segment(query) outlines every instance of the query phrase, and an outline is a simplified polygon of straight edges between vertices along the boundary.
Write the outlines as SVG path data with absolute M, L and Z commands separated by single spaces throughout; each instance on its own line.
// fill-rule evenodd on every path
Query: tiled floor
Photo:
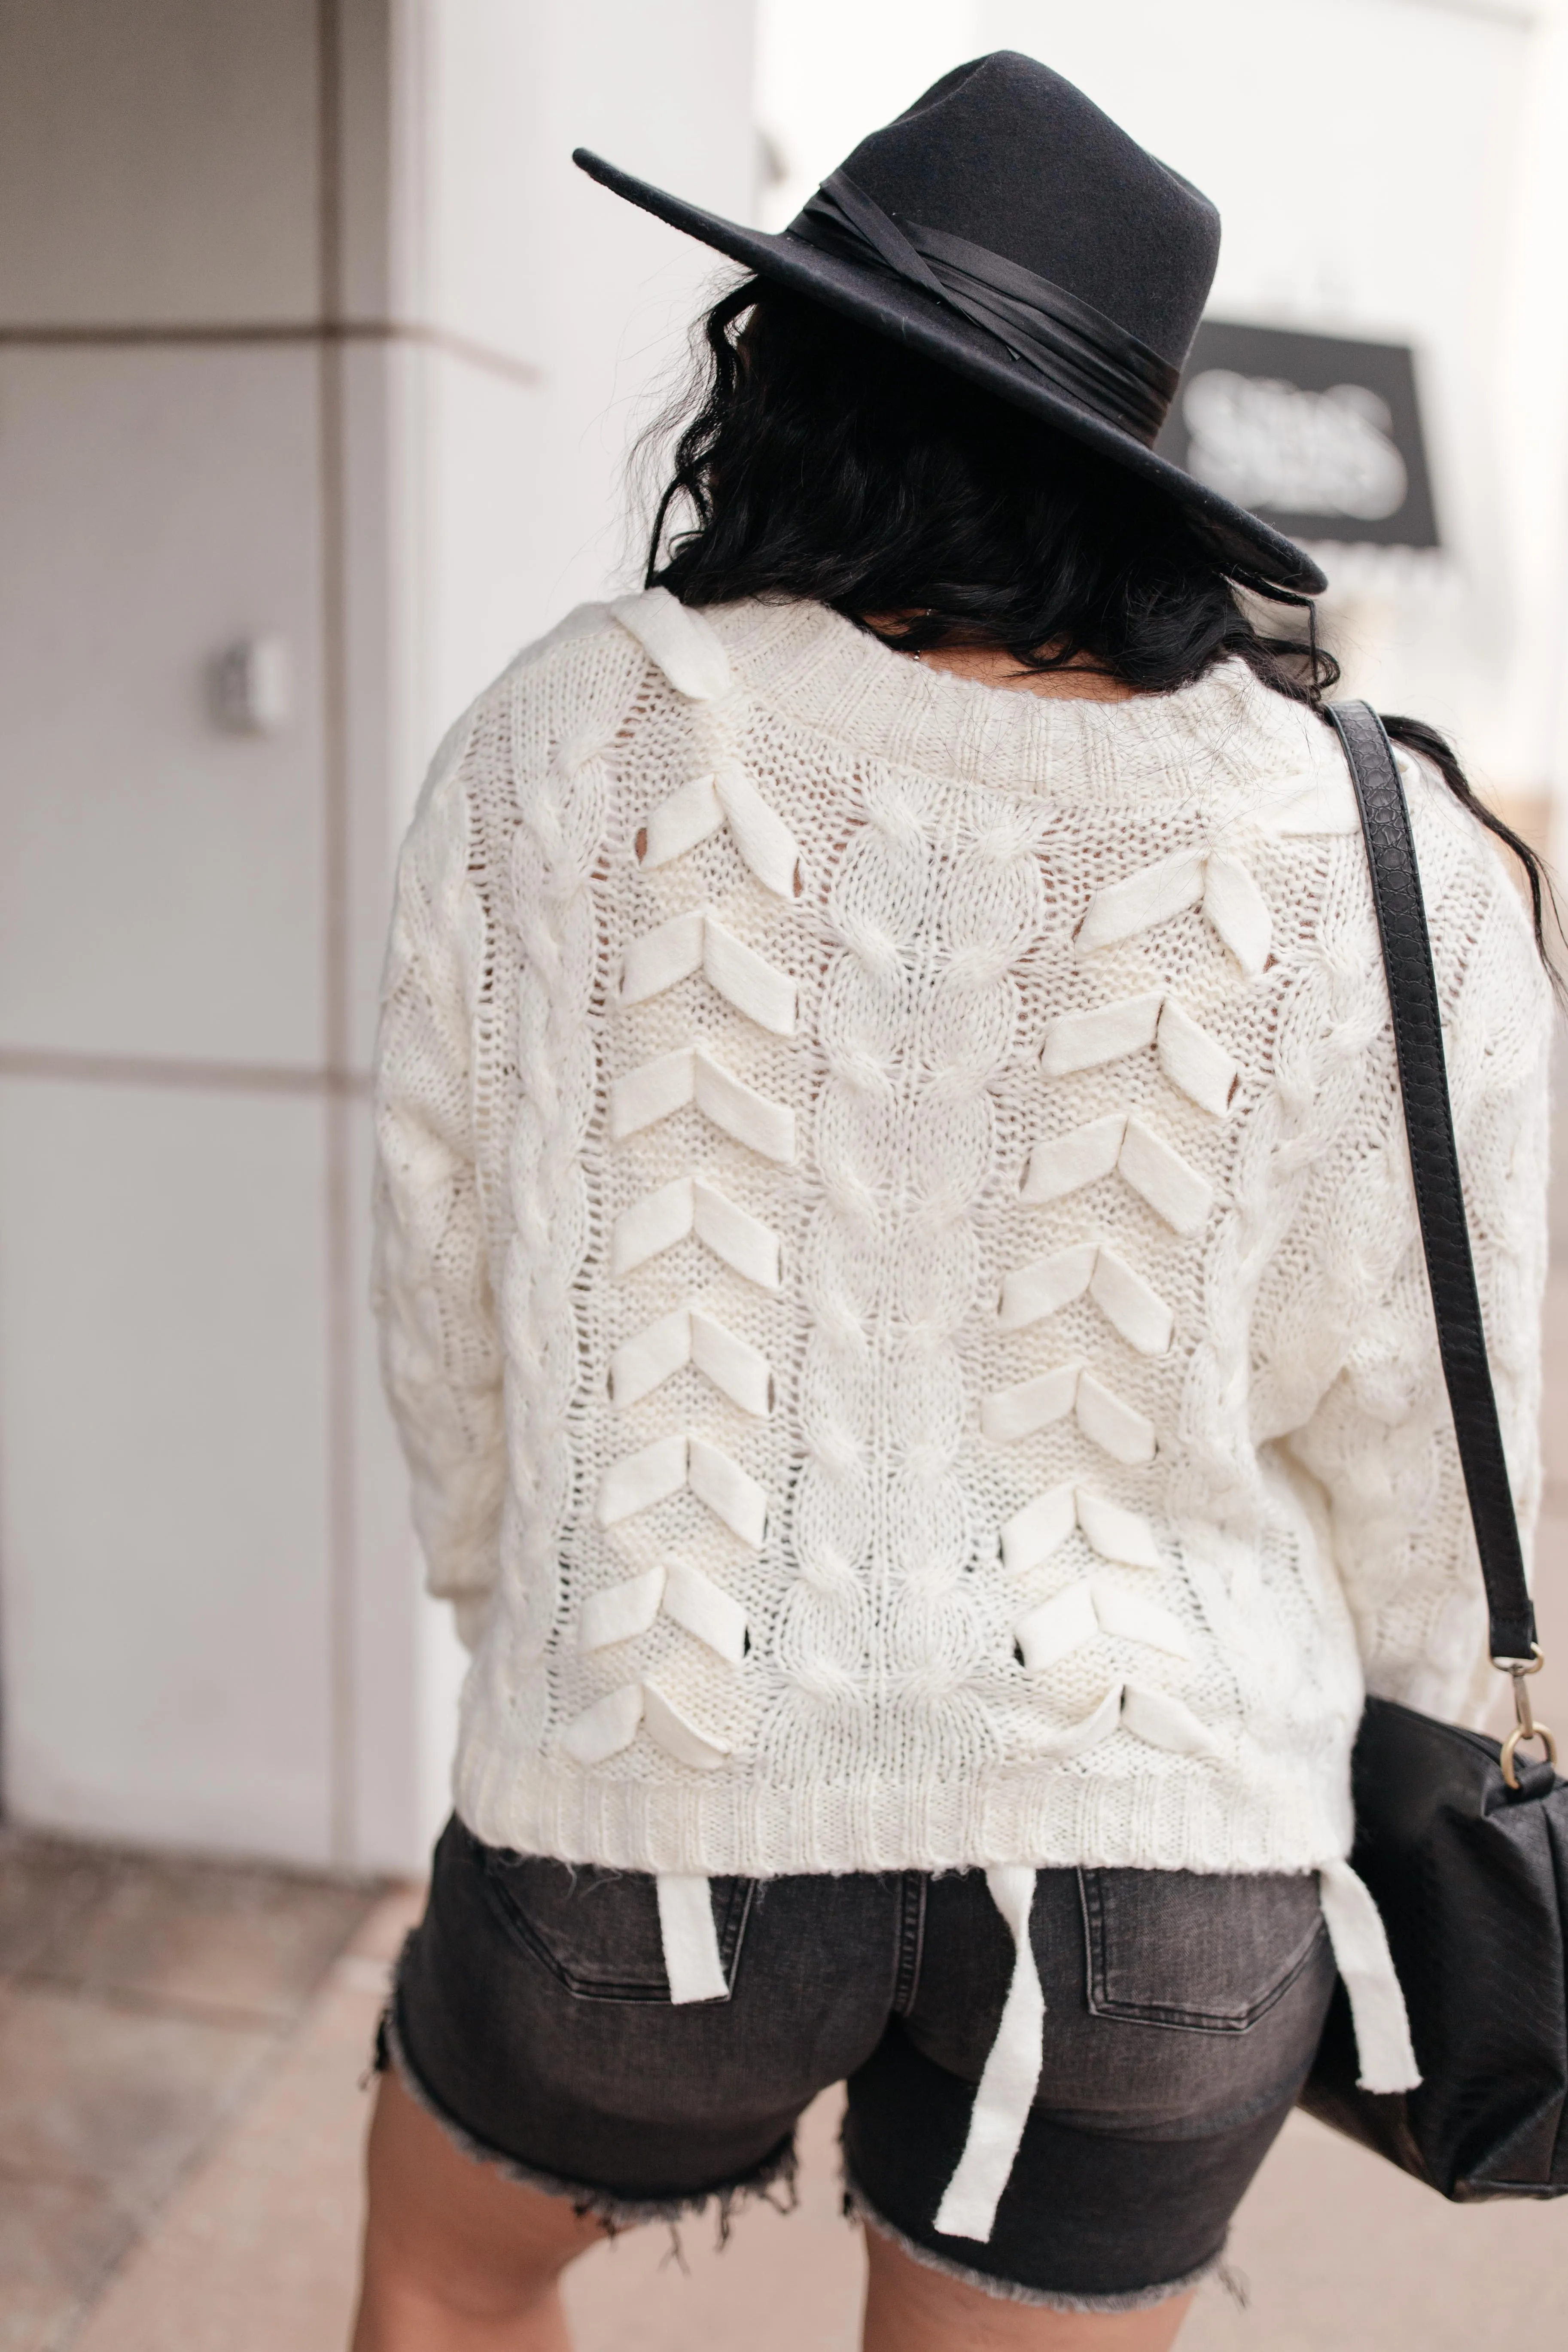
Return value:
M 374 1894 L 262 1870 L 135 1859 L 0 1832 L 0 2352 L 50 2352 L 68 2342 L 116 2266 L 160 2215 L 183 2176 L 258 2086 L 296 2028 L 326 1969 L 373 1905 Z

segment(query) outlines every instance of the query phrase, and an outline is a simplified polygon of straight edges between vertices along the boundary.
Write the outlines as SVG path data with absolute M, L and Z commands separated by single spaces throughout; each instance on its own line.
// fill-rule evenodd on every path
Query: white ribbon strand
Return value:
M 766 1491 L 717 1445 L 697 1434 L 671 1433 L 607 1466 L 601 1480 L 597 1507 L 598 1524 L 607 1529 L 689 1487 L 742 1541 L 754 1548 L 763 1543 L 766 1523 Z
M 1142 1276 L 1106 1244 L 1077 1244 L 1004 1276 L 1001 1286 L 998 1327 L 1005 1332 L 1026 1328 L 1089 1294 L 1115 1329 L 1142 1354 L 1157 1357 L 1168 1351 L 1173 1333 L 1173 1311 Z
M 1077 939 L 1080 951 L 1089 953 L 1124 940 L 1200 905 L 1205 917 L 1249 977 L 1256 977 L 1265 967 L 1270 949 L 1271 919 L 1268 905 L 1245 866 L 1228 853 L 1183 851 L 1094 894 L 1079 926 Z
M 1158 1569 L 1161 1558 L 1153 1528 L 1147 1519 L 1083 1487 L 1064 1484 L 1047 1491 L 1011 1516 L 999 1530 L 1004 1565 L 1010 1574 L 1025 1574 L 1044 1564 L 1077 1528 L 1092 1549 L 1103 1559 L 1132 1568 Z
M 1169 994 L 1145 994 L 1081 1012 L 1059 1015 L 1048 1023 L 1039 1061 L 1046 1076 L 1067 1076 L 1154 1045 L 1164 1075 L 1202 1108 L 1219 1118 L 1227 1112 L 1240 1075 L 1233 1060 Z
M 1380 1915 L 1372 1895 L 1346 1861 L 1324 1864 L 1319 1870 L 1320 1900 L 1334 1958 L 1349 1999 L 1360 2064 L 1359 2087 L 1373 2093 L 1395 2093 L 1415 2089 L 1421 2080 L 1411 2041 L 1407 2012 Z
M 731 1991 L 724 1976 L 713 1919 L 710 1885 L 706 1877 L 658 1873 L 655 1878 L 663 1955 L 672 2005 L 728 1999 Z
M 777 1292 L 782 1281 L 782 1248 L 778 1234 L 704 1181 L 688 1176 L 678 1178 L 644 1197 L 616 1218 L 612 1237 L 612 1270 L 616 1278 L 624 1278 L 652 1258 L 692 1235 L 731 1268 L 766 1291 Z
M 1146 1465 L 1155 1457 L 1156 1433 L 1152 1423 L 1111 1391 L 1092 1373 L 1076 1365 L 1066 1365 L 981 1399 L 981 1432 L 992 1444 L 1016 1444 L 1074 1412 L 1084 1434 L 1118 1461 L 1130 1466 Z
M 759 1093 L 723 1067 L 704 1045 L 678 1047 L 613 1079 L 609 1091 L 609 1125 L 612 1140 L 621 1141 L 691 1104 L 723 1131 L 769 1160 L 788 1164 L 796 1158 L 795 1111 Z
M 727 653 L 714 627 L 700 613 L 684 605 L 667 590 L 656 587 L 613 600 L 608 608 L 617 622 L 632 635 L 678 694 L 699 703 L 719 699 L 731 689 L 732 678 Z
M 623 960 L 619 1002 L 627 1007 L 643 1003 L 700 971 L 720 995 L 759 1026 L 783 1037 L 795 1034 L 797 992 L 795 982 L 721 925 L 710 909 L 700 908 L 677 916 L 631 942 Z
M 989 2242 L 1000 2198 L 1007 2183 L 1038 2084 L 1042 2061 L 1045 2005 L 1028 1931 L 1037 1875 L 1029 1866 L 1005 1865 L 986 1871 L 988 1889 L 1015 1938 L 1015 1965 L 1001 2020 L 976 2095 L 964 2148 L 938 2210 L 933 2227 L 940 2234 Z
M 1021 1196 L 1026 1203 L 1042 1204 L 1062 1198 L 1115 1171 L 1175 1231 L 1185 1235 L 1202 1229 L 1213 1202 L 1213 1189 L 1207 1180 L 1137 1118 L 1115 1113 L 1079 1128 L 1052 1141 L 1035 1146 L 1025 1177 Z

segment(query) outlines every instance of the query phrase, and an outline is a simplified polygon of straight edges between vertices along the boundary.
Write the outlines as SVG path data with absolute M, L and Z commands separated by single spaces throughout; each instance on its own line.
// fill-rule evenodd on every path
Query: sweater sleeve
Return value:
M 411 1473 L 414 1517 L 433 1592 L 455 1602 L 458 1633 L 471 1648 L 482 1625 L 496 1574 L 499 1524 L 505 1481 L 500 1345 L 476 1165 L 469 1015 L 479 912 L 468 886 L 468 814 L 459 778 L 468 729 L 461 722 L 439 749 L 400 858 L 382 996 L 375 1076 L 376 1168 L 373 1287 L 384 1382 Z
M 1332 1559 L 1356 1625 L 1368 1691 L 1449 1719 L 1479 1720 L 1496 1693 L 1487 1658 L 1484 1591 L 1436 1340 L 1390 1050 L 1378 1058 L 1384 1087 L 1393 1089 L 1379 1122 L 1384 1142 L 1341 1173 L 1334 1224 L 1336 1253 L 1351 1262 L 1352 1279 L 1336 1285 L 1345 1337 L 1339 1370 L 1309 1419 L 1285 1443 L 1324 1496 Z M 1548 1063 L 1552 1025 L 1550 996 L 1516 899 L 1491 851 L 1477 840 L 1439 898 L 1427 880 L 1451 1097 L 1476 1274 L 1510 1479 L 1529 1561 L 1540 1495 L 1541 1339 L 1547 1250 Z

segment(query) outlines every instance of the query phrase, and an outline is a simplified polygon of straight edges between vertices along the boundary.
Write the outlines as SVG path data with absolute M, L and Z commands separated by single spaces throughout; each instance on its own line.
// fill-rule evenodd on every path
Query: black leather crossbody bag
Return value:
M 1444 1370 L 1486 1591 L 1492 1663 L 1511 1676 L 1517 1723 L 1503 1743 L 1376 1697 L 1368 1699 L 1352 1760 L 1356 1835 L 1351 1864 L 1375 1899 L 1405 2000 L 1421 2084 L 1412 2092 L 1381 2095 L 1360 2089 L 1348 1998 L 1338 1986 L 1301 2103 L 1311 2113 L 1458 2201 L 1568 2192 L 1568 1781 L 1558 1780 L 1552 1735 L 1532 1720 L 1527 1679 L 1541 1664 L 1486 1350 L 1448 1097 L 1436 988 L 1409 818 L 1389 739 L 1369 706 L 1353 702 L 1331 709 L 1353 778 L 1371 868 L 1420 1226 Z M 1520 1748 L 1539 1741 L 1545 1760 L 1526 1760 Z

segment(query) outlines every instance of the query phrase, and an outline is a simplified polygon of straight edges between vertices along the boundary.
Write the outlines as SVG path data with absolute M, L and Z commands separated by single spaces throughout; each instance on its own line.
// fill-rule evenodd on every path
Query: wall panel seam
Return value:
M 340 0 L 318 0 L 319 294 L 324 329 L 318 340 L 321 436 L 321 535 L 323 709 L 323 1060 L 329 1069 L 346 1065 L 350 1027 L 347 540 L 342 295 L 342 26 Z M 354 1468 L 355 1406 L 351 1158 L 353 1139 L 346 1101 L 334 1094 L 326 1103 L 325 1192 L 327 1419 L 329 1725 L 329 1834 L 332 1857 L 341 1866 L 353 1862 L 358 1840 L 355 1604 L 358 1562 Z
M 182 1090 L 367 1100 L 373 1088 L 370 1072 L 347 1066 L 275 1065 L 128 1053 L 0 1046 L 0 1077 L 172 1088 Z
M 39 325 L 0 325 L 0 349 L 85 349 L 293 347 L 350 343 L 401 343 L 429 350 L 517 384 L 535 388 L 544 381 L 543 372 L 532 362 L 442 327 L 410 321 L 321 319 L 299 322 Z

